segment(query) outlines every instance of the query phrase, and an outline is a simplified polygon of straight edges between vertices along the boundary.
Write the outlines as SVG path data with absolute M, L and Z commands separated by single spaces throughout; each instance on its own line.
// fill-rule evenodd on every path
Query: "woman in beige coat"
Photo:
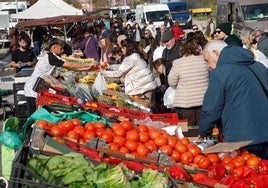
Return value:
M 208 66 L 200 53 L 202 49 L 198 44 L 196 39 L 190 39 L 183 43 L 180 50 L 181 54 L 181 58 L 174 60 L 172 67 L 168 76 L 168 82 L 171 87 L 176 88 L 176 92 L 174 97 L 173 106 L 180 114 L 182 119 L 188 119 L 189 126 L 198 125 L 199 117 L 201 110 L 201 106 L 203 102 L 203 98 L 206 90 L 208 86 L 208 79 L 209 75 L 208 70 Z

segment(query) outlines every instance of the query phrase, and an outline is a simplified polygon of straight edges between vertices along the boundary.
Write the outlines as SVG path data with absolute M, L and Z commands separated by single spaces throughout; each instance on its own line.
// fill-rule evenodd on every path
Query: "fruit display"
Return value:
M 63 59 L 69 62 L 84 63 L 89 63 L 94 62 L 94 58 L 80 58 L 72 56 L 62 56 Z

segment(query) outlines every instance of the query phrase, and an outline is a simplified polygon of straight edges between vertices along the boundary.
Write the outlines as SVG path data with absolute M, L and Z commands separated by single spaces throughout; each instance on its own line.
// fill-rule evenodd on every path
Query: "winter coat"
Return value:
M 214 124 L 218 119 L 222 118 L 223 138 L 225 142 L 247 141 L 252 140 L 252 144 L 258 144 L 268 141 L 268 100 L 260 83 L 251 71 L 247 68 L 246 64 L 253 70 L 266 88 L 268 90 L 268 75 L 267 70 L 260 62 L 255 62 L 253 54 L 248 50 L 235 46 L 227 46 L 222 50 L 216 68 L 211 71 L 208 88 L 204 98 L 199 125 L 199 134 L 202 136 L 208 136 L 214 126 Z
M 197 56 L 192 55 L 190 56 L 184 56 L 180 58 L 173 61 L 172 67 L 168 75 L 168 82 L 171 87 L 176 88 L 176 92 L 173 101 L 173 107 L 189 108 L 192 107 L 201 106 L 203 102 L 203 98 L 207 88 L 208 84 L 208 66 L 201 55 Z
M 124 80 L 125 88 L 125 93 L 129 95 L 138 95 L 143 94 L 146 92 L 154 90 L 157 86 L 157 83 L 154 78 L 152 74 L 152 73 L 148 67 L 146 62 L 142 59 L 138 53 L 134 53 L 124 58 L 121 64 L 118 69 L 119 70 L 113 71 L 104 71 L 103 74 L 106 77 L 114 78 L 118 78 L 124 76 L 125 76 L 125 82 Z
M 90 35 L 88 36 L 81 41 L 80 43 L 76 45 L 73 49 L 80 49 L 84 50 L 83 52 L 87 58 L 94 58 L 95 61 L 98 61 L 100 57 L 99 58 L 98 45 L 99 40 L 94 37 Z
M 258 48 L 258 50 L 259 50 L 264 53 L 264 54 L 268 59 L 268 36 L 265 34 L 263 34 L 259 40 L 257 44 Z

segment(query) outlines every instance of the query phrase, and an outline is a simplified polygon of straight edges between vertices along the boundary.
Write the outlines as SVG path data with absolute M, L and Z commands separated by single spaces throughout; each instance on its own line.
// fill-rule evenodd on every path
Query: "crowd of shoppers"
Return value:
M 268 122 L 267 115 L 268 108 L 267 99 L 268 78 L 267 71 L 267 36 L 262 30 L 244 27 L 239 35 L 233 34 L 232 23 L 223 23 L 216 26 L 210 17 L 204 32 L 197 25 L 193 25 L 191 32 L 185 33 L 177 21 L 173 23 L 167 18 L 166 23 L 156 29 L 151 19 L 150 24 L 142 26 L 132 20 L 125 22 L 118 19 L 111 20 L 109 27 L 101 21 L 89 25 L 81 25 L 70 33 L 73 42 L 72 49 L 81 49 L 87 58 L 93 58 L 97 61 L 115 64 L 117 68 L 99 70 L 105 78 L 115 78 L 124 77 L 125 93 L 131 95 L 145 95 L 150 101 L 151 107 L 157 112 L 157 108 L 162 101 L 163 96 L 167 88 L 171 87 L 175 89 L 175 93 L 173 101 L 173 108 L 181 118 L 187 118 L 190 126 L 199 126 L 199 132 L 200 140 L 210 136 L 215 125 L 219 127 L 224 141 L 239 141 L 252 140 L 251 144 L 246 148 L 264 158 L 268 158 L 267 149 L 268 138 L 265 133 Z M 42 69 L 45 64 L 48 71 L 57 66 L 61 66 L 78 70 L 90 70 L 97 64 L 93 64 L 88 67 L 79 68 L 61 60 L 59 56 L 63 53 L 59 48 L 60 53 L 54 51 L 55 47 L 63 47 L 55 44 L 50 50 L 48 55 L 39 60 L 35 67 L 35 72 Z M 156 81 L 154 73 L 159 74 L 160 84 Z M 26 84 L 25 91 L 29 91 L 29 84 Z

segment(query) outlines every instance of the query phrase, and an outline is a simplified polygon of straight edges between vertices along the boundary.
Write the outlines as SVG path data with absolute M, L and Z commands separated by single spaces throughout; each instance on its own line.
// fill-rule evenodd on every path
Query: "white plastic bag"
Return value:
M 101 95 L 102 95 L 102 91 L 105 90 L 107 90 L 106 82 L 104 76 L 102 76 L 99 72 L 96 78 L 92 87 L 94 89 Z
M 164 103 L 164 105 L 168 108 L 172 108 L 173 106 L 173 101 L 176 89 L 175 89 L 171 87 L 169 87 L 165 92 L 163 99 Z

